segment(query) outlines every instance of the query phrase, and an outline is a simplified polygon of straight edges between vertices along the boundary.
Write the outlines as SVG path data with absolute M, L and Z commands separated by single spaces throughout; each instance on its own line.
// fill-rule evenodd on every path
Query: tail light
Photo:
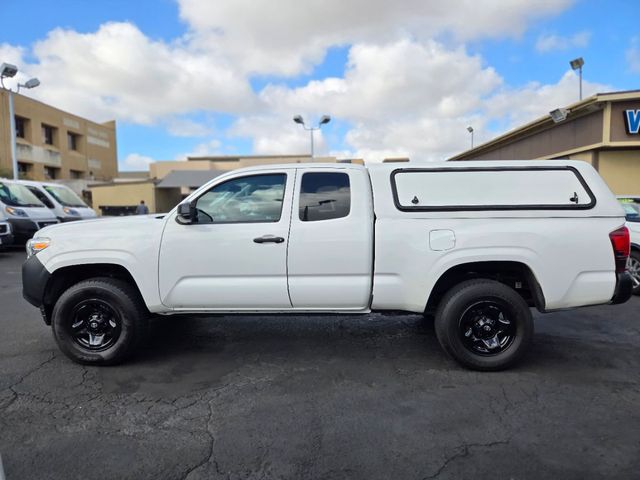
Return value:
M 623 226 L 609 234 L 614 253 L 616 273 L 624 273 L 627 269 L 627 263 L 630 253 L 630 235 L 627 227 Z

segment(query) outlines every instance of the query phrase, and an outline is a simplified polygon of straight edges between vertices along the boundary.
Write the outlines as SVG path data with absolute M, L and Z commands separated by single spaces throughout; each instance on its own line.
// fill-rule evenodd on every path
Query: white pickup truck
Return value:
M 630 246 L 623 210 L 600 176 L 587 163 L 566 161 L 495 161 L 428 164 L 382 164 L 368 168 L 347 164 L 296 164 L 256 167 L 229 172 L 209 182 L 166 215 L 83 221 L 43 228 L 27 246 L 29 257 L 23 267 L 23 295 L 30 303 L 39 307 L 61 350 L 73 360 L 87 364 L 113 364 L 121 361 L 134 351 L 143 336 L 149 315 L 212 313 L 290 313 L 315 312 L 363 314 L 373 311 L 401 311 L 435 315 L 436 334 L 445 351 L 464 366 L 484 371 L 506 368 L 521 358 L 533 338 L 532 306 L 543 312 L 590 305 L 620 303 L 631 297 L 631 280 L 626 268 Z

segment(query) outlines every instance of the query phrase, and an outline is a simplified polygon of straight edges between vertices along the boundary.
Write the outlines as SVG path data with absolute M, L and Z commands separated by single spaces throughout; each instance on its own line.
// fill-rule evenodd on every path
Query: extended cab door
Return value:
M 287 287 L 286 257 L 295 169 L 277 169 L 263 172 L 239 174 L 216 184 L 196 200 L 198 218 L 194 224 L 179 224 L 174 214 L 168 220 L 163 234 L 159 262 L 159 293 L 164 305 L 179 309 L 207 310 L 270 309 L 281 310 L 291 308 Z
M 300 168 L 297 172 L 289 242 L 288 273 L 290 297 L 294 308 L 341 310 L 363 310 L 369 307 L 372 282 L 373 244 L 373 208 L 371 187 L 367 171 L 362 168 Z

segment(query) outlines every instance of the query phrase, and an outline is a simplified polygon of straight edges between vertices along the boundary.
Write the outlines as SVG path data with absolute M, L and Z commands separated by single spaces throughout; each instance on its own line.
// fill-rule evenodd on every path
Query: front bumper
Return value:
M 0 249 L 1 249 L 8 246 L 13 244 L 14 240 L 14 238 L 12 234 L 6 234 L 4 235 L 0 235 Z
M 27 218 L 10 218 L 6 220 L 11 224 L 15 242 L 18 243 L 24 243 L 35 235 L 34 234 L 43 227 L 59 223 L 57 219 L 38 219 L 34 220 Z
M 633 287 L 633 283 L 631 275 L 629 272 L 624 272 L 617 275 L 617 280 L 614 295 L 611 300 L 610 304 L 620 304 L 625 302 L 631 298 Z
M 11 218 L 7 220 L 11 225 L 14 237 L 16 243 L 23 243 L 32 237 L 38 231 L 38 226 L 31 219 L 23 218 Z
M 45 268 L 35 254 L 24 262 L 22 266 L 22 276 L 23 298 L 36 307 L 42 307 L 44 304 L 44 298 L 47 285 L 51 275 Z

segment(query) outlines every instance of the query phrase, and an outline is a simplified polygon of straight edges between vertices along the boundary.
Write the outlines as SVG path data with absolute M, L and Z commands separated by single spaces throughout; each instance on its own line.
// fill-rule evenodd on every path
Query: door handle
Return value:
M 266 243 L 282 243 L 286 240 L 282 237 L 281 237 L 270 235 L 264 235 L 264 236 L 256 238 L 253 239 L 254 242 L 259 244 Z

